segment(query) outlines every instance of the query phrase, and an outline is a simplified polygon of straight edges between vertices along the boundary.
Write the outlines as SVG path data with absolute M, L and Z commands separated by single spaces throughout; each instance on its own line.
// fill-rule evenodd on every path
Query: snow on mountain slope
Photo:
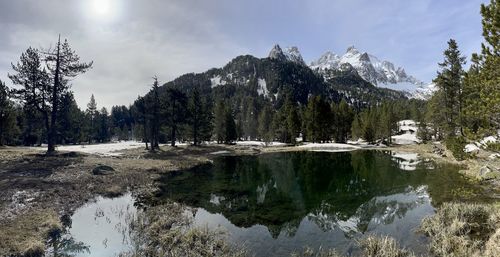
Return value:
M 309 67 L 322 73 L 330 69 L 339 69 L 344 64 L 348 63 L 354 68 L 363 79 L 377 86 L 396 90 L 408 92 L 410 97 L 422 99 L 427 99 L 435 91 L 433 85 L 427 85 L 414 77 L 407 74 L 403 68 L 397 67 L 392 63 L 388 61 L 382 61 L 375 56 L 365 52 L 361 52 L 353 46 L 349 47 L 344 55 L 340 56 L 329 51 L 324 54 L 317 60 L 312 62 Z
M 270 52 L 268 57 L 272 59 L 275 59 L 283 61 L 289 61 L 304 65 L 306 65 L 304 61 L 300 52 L 296 46 L 287 47 L 283 49 L 277 44 L 272 48 Z

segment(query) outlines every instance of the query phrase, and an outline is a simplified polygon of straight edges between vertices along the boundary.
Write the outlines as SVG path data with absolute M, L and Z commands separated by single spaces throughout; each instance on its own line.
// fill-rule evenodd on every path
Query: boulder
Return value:
M 92 173 L 95 175 L 108 175 L 112 174 L 115 170 L 112 167 L 104 165 L 100 165 L 96 167 L 92 170 Z
M 483 180 L 498 179 L 500 179 L 500 171 L 493 169 L 487 166 L 484 166 L 480 168 L 479 175 Z

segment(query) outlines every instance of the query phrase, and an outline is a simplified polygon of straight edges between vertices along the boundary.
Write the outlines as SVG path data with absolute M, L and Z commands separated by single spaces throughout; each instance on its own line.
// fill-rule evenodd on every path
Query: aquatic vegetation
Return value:
M 150 208 L 143 212 L 139 213 L 137 219 L 131 222 L 132 234 L 132 239 L 134 242 L 134 250 L 120 256 L 127 257 L 150 256 L 160 256 L 164 257 L 173 256 L 212 256 L 231 257 L 246 256 L 246 252 L 227 243 L 224 232 L 219 230 L 211 230 L 206 227 L 200 228 L 191 226 L 192 222 L 192 218 L 189 214 L 189 208 L 177 203 L 168 203 Z
M 459 203 L 445 203 L 440 207 L 435 215 L 425 218 L 422 222 L 420 230 L 431 238 L 430 249 L 435 256 L 497 256 L 488 253 L 499 253 L 498 244 L 500 241 L 500 219 L 497 208 L 491 205 Z

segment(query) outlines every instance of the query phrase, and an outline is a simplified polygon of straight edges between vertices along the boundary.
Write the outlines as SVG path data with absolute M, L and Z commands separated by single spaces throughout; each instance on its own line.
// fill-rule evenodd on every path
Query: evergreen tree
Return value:
M 487 134 L 495 134 L 500 128 L 500 68 L 500 29 L 500 1 L 496 0 L 491 0 L 488 5 L 484 4 L 481 5 L 481 10 L 484 42 L 482 44 L 482 49 L 481 54 L 474 54 L 472 57 L 472 64 L 465 78 L 465 87 L 464 91 L 465 105 L 463 112 L 467 126 L 467 131 L 470 136 L 477 137 L 481 137 Z
M 332 114 L 333 122 L 333 128 L 335 141 L 343 143 L 347 142 L 347 140 L 351 131 L 351 126 L 353 122 L 354 117 L 354 113 L 351 107 L 347 103 L 343 98 L 338 105 L 332 104 L 331 110 Z
M 378 108 L 379 113 L 378 126 L 377 125 L 378 131 L 378 137 L 382 139 L 382 141 L 389 145 L 392 144 L 392 136 L 397 129 L 397 120 L 391 103 L 385 102 Z
M 330 141 L 332 133 L 332 129 L 333 119 L 330 105 L 320 96 L 312 96 L 309 100 L 305 116 L 307 121 L 306 130 L 307 135 L 309 140 L 313 142 L 325 142 Z
M 190 126 L 190 131 L 193 141 L 193 145 L 198 145 L 204 140 L 209 140 L 211 135 L 211 116 L 209 112 L 209 107 L 207 103 L 203 100 L 197 87 L 191 92 L 189 101 L 188 106 L 189 119 L 188 119 Z
M 187 96 L 183 92 L 178 89 L 174 88 L 167 88 L 167 96 L 166 107 L 169 119 L 168 123 L 169 123 L 171 135 L 170 138 L 171 142 L 171 146 L 175 146 L 175 144 L 177 137 L 177 132 L 179 127 L 186 121 L 187 103 Z
M 273 110 L 271 106 L 269 105 L 265 105 L 263 109 L 261 111 L 259 115 L 258 123 L 259 125 L 258 129 L 258 133 L 260 138 L 260 140 L 264 141 L 266 146 L 268 146 L 270 142 L 272 142 L 274 138 L 273 121 Z
M 148 98 L 146 98 L 150 101 L 149 103 L 151 107 L 149 127 L 150 129 L 150 134 L 151 144 L 150 151 L 155 151 L 155 149 L 159 149 L 159 144 L 160 122 L 160 101 L 158 89 L 159 89 L 159 85 L 157 77 L 153 77 L 153 84 Z M 172 119 L 172 123 L 174 118 L 175 112 L 175 100 L 174 98 L 172 114 L 170 113 Z M 175 123 L 172 128 L 174 128 L 172 146 L 175 146 Z M 171 97 L 169 93 L 170 98 Z
M 96 102 L 93 94 L 92 93 L 90 100 L 91 101 L 87 104 L 87 108 L 85 112 L 88 122 L 88 131 L 86 132 L 87 136 L 88 143 L 91 144 L 92 140 L 96 138 L 97 130 L 96 120 L 98 115 L 97 107 L 97 103 Z
M 110 133 L 109 118 L 109 114 L 106 108 L 104 106 L 100 111 L 98 115 L 98 133 L 97 137 L 99 142 L 103 143 L 104 142 L 108 142 L 110 139 Z
M 142 131 L 142 141 L 145 143 L 145 150 L 149 150 L 148 142 L 149 142 L 148 129 L 147 108 L 146 102 L 144 97 L 139 96 L 135 101 L 132 108 L 132 115 L 136 124 L 139 124 L 140 128 L 140 131 Z M 137 131 L 139 136 L 141 133 L 138 131 Z
M 225 136 L 224 141 L 227 145 L 231 143 L 237 139 L 237 131 L 236 124 L 234 120 L 233 112 L 229 105 L 225 107 Z
M 351 127 L 351 131 L 352 139 L 354 140 L 358 140 L 358 139 L 363 137 L 363 131 L 361 123 L 360 118 L 357 113 L 356 115 L 355 113 Z
M 12 103 L 9 98 L 10 93 L 5 83 L 0 80 L 0 146 L 2 146 L 5 142 L 10 141 L 14 138 L 18 131 L 16 121 L 16 112 Z
M 42 59 L 38 51 L 30 47 L 25 52 L 21 54 L 20 60 L 16 65 L 12 64 L 12 69 L 17 73 L 8 75 L 14 85 L 18 85 L 20 88 L 12 90 L 13 96 L 18 99 L 23 103 L 26 116 L 26 125 L 27 129 L 24 140 L 26 145 L 34 145 L 39 139 L 39 145 L 43 142 L 41 136 L 43 132 L 39 130 L 37 125 L 41 119 L 43 121 L 45 132 L 50 131 L 50 123 L 51 103 L 51 86 L 48 72 L 42 66 Z
M 78 55 L 71 49 L 66 39 L 62 44 L 59 36 L 59 38 L 54 49 L 50 49 L 44 52 L 46 64 L 48 69 L 52 75 L 52 85 L 50 93 L 50 124 L 48 132 L 48 148 L 47 153 L 49 154 L 55 152 L 55 138 L 57 134 L 57 118 L 59 109 L 58 106 L 61 96 L 68 91 L 69 87 L 68 79 L 73 78 L 80 74 L 85 72 L 92 67 L 92 62 L 88 63 L 81 63 Z
M 368 142 L 368 143 L 372 144 L 376 143 L 377 135 L 377 127 L 376 129 L 378 118 L 379 118 L 376 111 L 373 108 L 369 108 L 371 109 L 366 110 L 361 113 L 361 118 L 362 138 Z
M 214 110 L 214 133 L 217 143 L 220 144 L 224 142 L 225 134 L 225 126 L 226 128 L 225 122 L 226 124 L 225 109 L 224 103 L 222 100 L 218 100 L 216 104 Z
M 84 120 L 84 115 L 79 108 L 74 98 L 73 93 L 69 92 L 61 96 L 61 102 L 58 120 L 58 131 L 60 131 L 58 140 L 57 141 L 58 143 L 67 144 L 71 143 L 73 144 L 80 143 L 83 138 L 83 133 L 82 129 Z
M 462 81 L 464 73 L 462 66 L 465 62 L 465 58 L 461 56 L 458 46 L 455 40 L 451 39 L 448 42 L 448 48 L 444 53 L 444 62 L 439 64 L 441 70 L 438 73 L 437 77 L 434 81 L 438 89 L 438 93 L 433 95 L 434 104 L 429 107 L 431 112 L 436 113 L 434 122 L 441 124 L 440 130 L 443 131 L 445 137 L 448 137 L 456 135 L 457 131 L 461 129 L 461 111 L 463 103 L 462 99 L 463 85 Z

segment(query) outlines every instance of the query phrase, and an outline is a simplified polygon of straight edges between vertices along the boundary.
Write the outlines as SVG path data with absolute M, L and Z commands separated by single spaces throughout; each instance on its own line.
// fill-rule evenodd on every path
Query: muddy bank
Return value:
M 46 156 L 37 149 L 17 147 L 0 147 L 0 225 L 1 229 L 0 234 L 0 256 L 22 253 L 27 254 L 29 249 L 40 249 L 40 245 L 44 245 L 48 232 L 55 227 L 60 227 L 60 217 L 72 214 L 75 209 L 99 195 L 108 196 L 117 196 L 129 191 L 133 193 L 147 195 L 155 190 L 154 182 L 162 173 L 189 168 L 209 161 L 218 155 L 209 153 L 225 151 L 232 154 L 257 153 L 254 150 L 223 146 L 214 146 L 192 147 L 184 146 L 180 147 L 164 147 L 155 153 L 150 153 L 142 148 L 123 150 L 119 156 L 104 156 L 71 152 L 61 152 L 52 156 Z M 50 220 L 50 225 L 42 226 L 32 220 Z

